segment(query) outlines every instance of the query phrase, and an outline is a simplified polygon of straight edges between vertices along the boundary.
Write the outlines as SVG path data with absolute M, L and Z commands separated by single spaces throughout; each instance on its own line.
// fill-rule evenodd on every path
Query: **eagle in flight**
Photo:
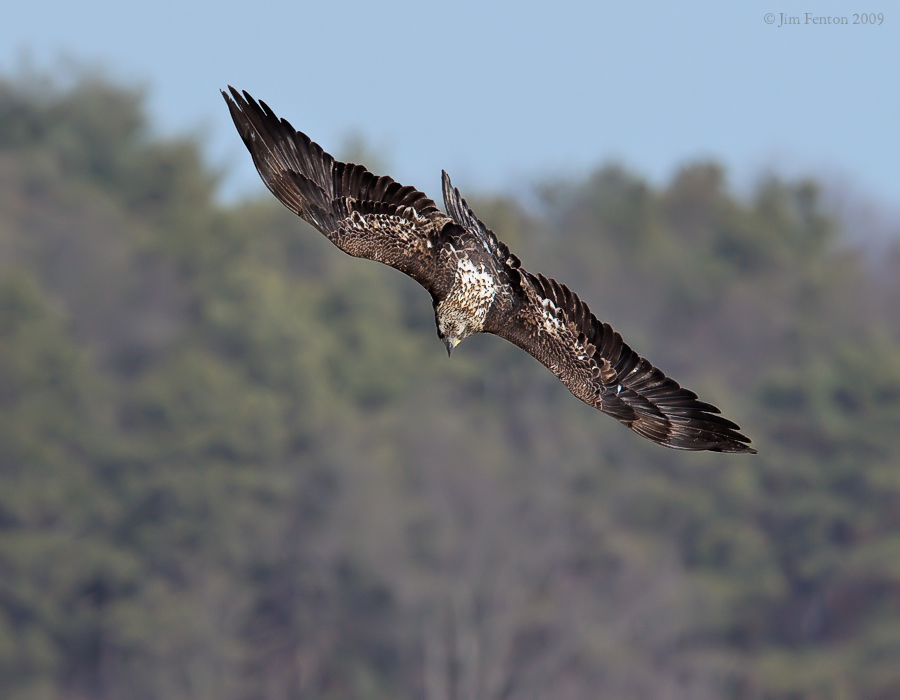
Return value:
M 445 214 L 426 195 L 410 186 L 402 186 L 389 177 L 374 175 L 361 165 L 339 162 L 260 101 L 232 88 L 223 94 L 236 127 L 265 185 L 284 205 L 320 231 L 339 248 L 352 256 L 371 259 L 398 269 L 421 284 L 432 296 L 437 333 L 449 353 L 464 339 L 481 331 L 498 335 L 528 352 L 555 374 L 577 398 L 622 422 L 637 434 L 674 449 L 756 453 L 735 423 L 721 416 L 718 408 L 705 402 L 638 355 L 609 324 L 597 320 L 586 304 L 563 284 L 521 268 L 520 261 L 472 211 L 444 171 L 442 177 Z

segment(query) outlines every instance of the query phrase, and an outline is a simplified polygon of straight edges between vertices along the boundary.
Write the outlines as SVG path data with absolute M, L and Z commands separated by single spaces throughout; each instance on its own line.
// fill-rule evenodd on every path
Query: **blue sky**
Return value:
M 463 188 L 514 191 L 545 176 L 580 175 L 609 160 L 617 160 L 656 183 L 665 183 L 680 164 L 707 157 L 724 162 L 736 187 L 748 187 L 761 172 L 773 169 L 788 176 L 810 174 L 845 183 L 890 210 L 900 207 L 900 6 L 880 0 L 772 0 L 608 3 L 561 0 L 554 2 L 356 2 L 160 0 L 140 3 L 123 0 L 34 0 L 6 4 L 0 24 L 0 71 L 14 73 L 26 54 L 38 68 L 58 66 L 62 55 L 104 66 L 113 78 L 147 84 L 149 109 L 164 133 L 201 133 L 213 162 L 228 167 L 227 193 L 257 192 L 260 186 L 217 91 L 230 82 L 263 100 L 326 148 L 338 153 L 351 135 L 361 136 L 382 158 L 395 178 L 438 196 L 441 167 Z M 806 15 L 847 17 L 849 26 L 806 24 Z M 856 12 L 884 13 L 882 25 L 852 25 Z M 778 27 L 782 14 L 799 17 L 802 24 Z

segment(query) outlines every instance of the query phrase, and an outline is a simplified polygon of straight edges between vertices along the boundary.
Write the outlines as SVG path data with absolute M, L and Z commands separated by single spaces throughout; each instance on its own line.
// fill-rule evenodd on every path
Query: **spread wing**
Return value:
M 640 435 L 663 445 L 677 449 L 756 453 L 749 445 L 750 439 L 740 433 L 738 425 L 720 415 L 719 408 L 699 400 L 694 392 L 684 388 L 630 348 L 610 325 L 599 321 L 582 301 L 564 285 L 543 276 L 522 271 L 520 289 L 503 322 L 488 330 L 523 348 L 550 369 L 578 398 L 615 418 Z
M 534 275 L 521 268 L 518 258 L 477 218 L 444 172 L 443 191 L 446 211 L 455 222 L 473 232 L 498 259 L 507 289 L 503 302 L 487 316 L 485 330 L 509 340 L 533 356 L 552 371 L 577 397 L 620 421 L 642 436 L 666 446 L 678 449 L 755 453 L 736 424 L 721 416 L 718 408 L 697 398 L 695 393 L 681 386 L 632 350 L 609 324 L 600 322 L 582 301 L 564 285 L 540 275 Z
M 340 248 L 351 255 L 375 260 L 399 269 L 433 293 L 436 285 L 438 254 L 446 236 L 445 227 L 450 221 L 425 194 L 409 186 L 403 186 L 386 176 L 376 176 L 360 165 L 340 163 L 304 134 L 295 130 L 288 121 L 278 118 L 266 104 L 230 87 L 231 95 L 223 93 L 235 125 L 267 187 L 286 207 L 314 226 Z

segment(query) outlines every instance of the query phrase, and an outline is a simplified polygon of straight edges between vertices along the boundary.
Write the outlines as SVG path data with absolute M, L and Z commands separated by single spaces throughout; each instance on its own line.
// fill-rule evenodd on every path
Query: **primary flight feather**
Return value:
M 746 436 L 713 405 L 703 401 L 635 353 L 607 323 L 600 322 L 580 299 L 563 284 L 523 269 L 518 258 L 476 217 L 444 171 L 442 178 L 445 215 L 425 194 L 385 176 L 376 176 L 360 165 L 339 162 L 260 101 L 230 87 L 230 94 L 223 92 L 235 124 L 264 183 L 283 204 L 319 230 L 340 249 L 353 256 L 371 259 L 392 266 L 413 278 L 431 294 L 438 334 L 449 354 L 460 341 L 479 332 L 493 333 L 519 346 L 551 370 L 577 398 L 622 422 L 637 433 L 664 446 L 678 449 L 754 453 Z

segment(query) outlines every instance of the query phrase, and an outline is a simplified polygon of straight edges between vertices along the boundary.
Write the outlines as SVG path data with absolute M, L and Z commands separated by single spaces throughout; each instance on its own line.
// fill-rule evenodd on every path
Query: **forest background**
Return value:
M 866 250 L 823 200 L 819 182 L 765 177 L 749 196 L 737 196 L 714 161 L 687 165 L 662 187 L 612 164 L 578 178 L 537 182 L 531 201 L 463 194 L 527 267 L 565 281 L 642 354 L 740 423 L 761 453 L 755 457 L 678 453 L 650 444 L 578 401 L 532 358 L 495 337 L 472 337 L 448 360 L 435 335 L 427 292 L 393 270 L 346 257 L 267 195 L 224 204 L 216 197 L 219 175 L 204 159 L 197 139 L 155 136 L 138 90 L 89 76 L 66 86 L 31 78 L 0 81 L 0 696 L 12 699 L 352 699 L 685 698 L 886 700 L 900 695 L 900 249 Z

